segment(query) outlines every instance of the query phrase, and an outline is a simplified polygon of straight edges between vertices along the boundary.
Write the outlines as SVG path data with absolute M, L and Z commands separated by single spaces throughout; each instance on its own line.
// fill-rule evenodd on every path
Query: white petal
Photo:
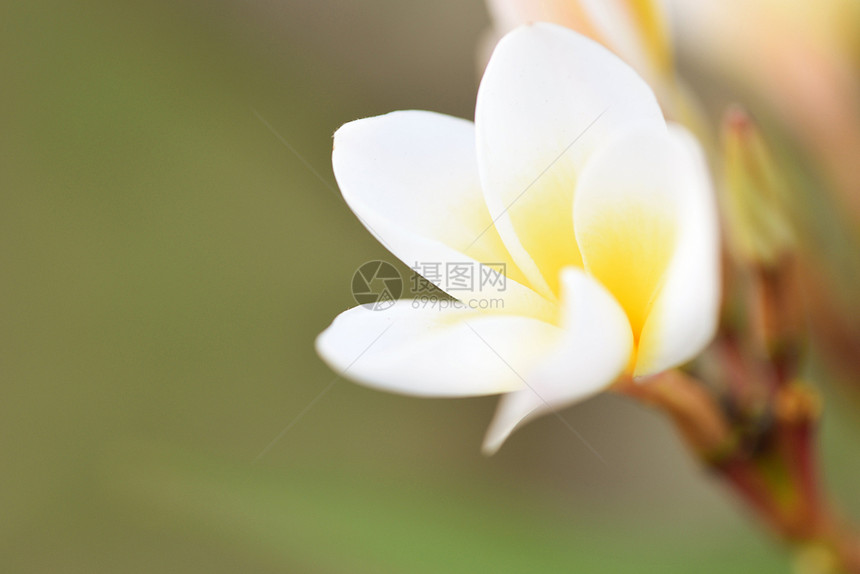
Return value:
M 503 397 L 485 439 L 483 452 L 490 454 L 496 452 L 513 430 L 528 420 L 584 399 L 611 385 L 630 363 L 633 346 L 632 333 L 625 314 L 613 297 L 597 282 L 578 269 L 568 268 L 562 272 L 563 329 L 564 333 L 555 349 L 530 371 L 524 373 L 524 383 L 526 388 Z
M 518 373 L 525 372 L 556 343 L 561 333 L 560 328 L 532 318 L 489 314 L 470 310 L 440 310 L 438 306 L 423 305 L 419 300 L 401 300 L 388 310 L 373 310 L 363 307 L 356 307 L 343 313 L 317 338 L 316 347 L 318 353 L 334 371 L 345 377 L 374 388 L 411 395 L 434 397 L 454 397 L 494 394 L 521 389 L 524 384 Z
M 344 198 L 365 226 L 402 261 L 411 267 L 417 264 L 440 264 L 444 278 L 446 263 L 504 263 L 509 280 L 504 292 L 493 291 L 493 297 L 505 298 L 505 311 L 539 315 L 552 307 L 549 303 L 521 283 L 524 279 L 505 248 L 492 223 L 481 192 L 476 163 L 474 125 L 468 121 L 429 112 L 406 111 L 355 121 L 342 126 L 335 135 L 333 155 L 333 170 Z M 475 289 L 451 293 L 463 299 L 488 296 L 475 281 Z M 445 289 L 444 281 L 436 281 L 438 287 Z
M 570 30 L 551 24 L 535 24 L 518 28 L 501 40 L 491 58 L 479 89 L 476 112 L 478 155 L 481 180 L 491 215 L 510 253 L 536 289 L 548 296 L 558 293 L 558 277 L 562 267 L 580 264 L 570 215 L 579 171 L 594 151 L 606 143 L 616 131 L 638 121 L 658 126 L 665 124 L 651 89 L 632 69 L 602 46 Z
M 626 313 L 637 341 L 662 285 L 679 240 L 679 204 L 684 191 L 678 176 L 671 141 L 665 130 L 642 126 L 630 130 L 595 155 L 582 172 L 573 211 L 576 238 L 583 257 L 586 270 L 614 295 Z
M 681 189 L 680 223 L 678 247 L 668 270 L 662 291 L 655 302 L 641 335 L 635 376 L 647 376 L 678 365 L 694 357 L 711 341 L 717 326 L 720 301 L 720 252 L 717 210 L 707 165 L 703 152 L 695 138 L 680 126 L 672 125 L 670 131 L 677 183 Z

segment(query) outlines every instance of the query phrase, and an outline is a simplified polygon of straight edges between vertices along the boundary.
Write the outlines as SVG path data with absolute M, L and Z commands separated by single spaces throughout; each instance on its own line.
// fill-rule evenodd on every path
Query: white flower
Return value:
M 343 312 L 317 340 L 317 351 L 332 368 L 355 381 L 377 388 L 419 396 L 454 397 L 505 393 L 485 441 L 485 451 L 494 452 L 519 423 L 598 393 L 623 375 L 648 376 L 690 360 L 708 343 L 715 329 L 719 295 L 717 222 L 707 169 L 697 143 L 680 127 L 667 125 L 649 87 L 633 70 L 600 45 L 568 29 L 547 23 L 520 27 L 502 39 L 491 58 L 478 93 L 475 123 L 429 112 L 407 111 L 351 122 L 336 132 L 332 165 L 345 200 L 362 221 L 402 261 L 506 263 L 507 279 L 503 310 L 418 308 L 407 299 L 382 312 L 359 307 Z M 476 290 L 450 293 L 463 301 L 487 295 Z
M 496 29 L 504 33 L 526 22 L 537 21 L 554 22 L 575 30 L 603 44 L 631 65 L 654 86 L 666 82 L 674 73 L 672 37 L 668 8 L 664 0 L 486 0 Z
M 696 3 L 722 2 L 722 0 L 486 0 L 493 24 L 479 51 L 479 59 L 483 59 L 500 35 L 528 22 L 540 21 L 556 23 L 577 31 L 602 44 L 634 68 L 649 84 L 654 91 L 667 117 L 683 124 L 702 137 L 711 138 L 709 123 L 695 94 L 678 74 L 675 65 L 675 43 L 673 35 L 674 4 L 679 2 Z

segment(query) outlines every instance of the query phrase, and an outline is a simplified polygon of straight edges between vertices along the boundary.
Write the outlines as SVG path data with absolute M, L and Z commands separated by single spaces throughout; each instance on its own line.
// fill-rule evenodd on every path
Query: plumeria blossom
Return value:
M 484 443 L 485 452 L 494 452 L 520 423 L 594 395 L 622 377 L 645 378 L 690 360 L 708 343 L 715 329 L 719 295 L 716 213 L 705 162 L 695 140 L 681 127 L 666 124 L 650 87 L 620 59 L 592 40 L 555 24 L 533 24 L 516 29 L 501 40 L 491 58 L 478 91 L 475 122 L 422 111 L 403 111 L 352 122 L 336 131 L 332 167 L 345 200 L 369 230 L 408 266 L 417 261 L 506 263 L 507 288 L 499 294 L 505 306 L 488 311 L 468 307 L 440 310 L 401 300 L 385 311 L 356 307 L 341 314 L 317 339 L 317 351 L 336 372 L 371 387 L 417 396 L 448 397 L 503 394 Z M 449 293 L 464 302 L 483 295 L 475 290 Z
M 620 0 L 486 0 L 494 28 L 489 40 L 492 44 L 499 35 L 525 23 L 538 20 L 557 23 L 583 33 L 608 47 L 632 66 L 651 84 L 667 113 L 702 135 L 711 135 L 696 96 L 676 74 L 674 63 L 676 52 L 707 75 L 740 86 L 746 100 L 751 96 L 773 116 L 781 121 L 823 169 L 830 187 L 856 223 L 860 220 L 860 177 L 854 161 L 860 151 L 860 78 L 858 71 L 858 28 L 860 5 L 856 0 Z
M 503 33 L 509 31 L 526 22 L 541 21 L 558 23 L 581 33 L 603 44 L 631 65 L 655 87 L 670 81 L 674 73 L 672 38 L 666 0 L 516 0 L 488 0 L 487 3 L 495 28 Z
M 569 28 L 587 36 L 605 46 L 634 68 L 649 84 L 654 91 L 667 117 L 683 124 L 697 135 L 709 141 L 713 136 L 710 125 L 699 100 L 676 69 L 673 2 L 701 0 L 486 0 L 493 25 L 485 43 L 491 45 L 503 34 L 521 25 L 535 21 L 552 22 Z M 481 49 L 478 54 L 490 53 L 488 49 Z

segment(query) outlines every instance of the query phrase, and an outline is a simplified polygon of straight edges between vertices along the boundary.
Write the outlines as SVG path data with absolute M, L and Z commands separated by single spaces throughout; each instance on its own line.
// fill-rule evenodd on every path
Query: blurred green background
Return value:
M 3 85 L 0 94 L 0 323 L 0 457 L 0 572 L 294 572 L 298 573 L 647 572 L 785 572 L 788 564 L 781 548 L 746 519 L 738 505 L 691 461 L 663 419 L 617 397 L 602 396 L 563 414 L 606 460 L 605 464 L 551 416 L 522 430 L 492 459 L 482 457 L 478 449 L 495 400 L 417 400 L 370 391 L 334 378 L 313 352 L 313 339 L 337 313 L 353 304 L 349 289 L 352 272 L 366 260 L 391 257 L 366 233 L 335 192 L 329 163 L 332 132 L 345 121 L 398 109 L 419 107 L 471 118 L 477 81 L 476 46 L 489 21 L 481 0 L 425 2 L 390 0 L 109 2 L 81 0 L 0 3 Z M 850 419 L 837 404 L 827 416 L 824 436 L 829 478 L 841 501 L 860 515 L 860 461 L 851 456 Z

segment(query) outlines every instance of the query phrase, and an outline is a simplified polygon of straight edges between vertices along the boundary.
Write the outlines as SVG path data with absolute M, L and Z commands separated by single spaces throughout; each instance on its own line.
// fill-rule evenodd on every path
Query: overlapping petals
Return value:
M 579 175 L 595 151 L 604 146 L 619 132 L 641 123 L 658 130 L 666 128 L 658 105 L 648 85 L 630 68 L 593 41 L 557 26 L 537 25 L 519 28 L 500 41 L 485 72 L 478 94 L 475 119 L 479 167 L 484 196 L 499 233 L 515 260 L 537 290 L 550 296 L 558 293 L 560 270 L 569 265 L 581 265 L 581 258 L 573 231 L 573 199 Z
M 517 426 L 539 415 L 583 399 L 610 386 L 619 376 L 650 375 L 690 360 L 713 335 L 719 295 L 716 218 L 707 170 L 695 140 L 679 127 L 666 125 L 651 89 L 634 71 L 597 43 L 559 26 L 539 24 L 519 28 L 500 41 L 479 89 L 475 123 L 426 112 L 399 112 L 349 123 L 336 133 L 333 160 L 335 174 L 345 199 L 367 228 L 408 266 L 418 261 L 505 263 L 508 275 L 503 308 L 489 312 L 466 308 L 443 310 L 405 300 L 382 312 L 359 307 L 343 313 L 317 340 L 317 351 L 335 371 L 368 386 L 418 396 L 457 396 L 505 394 L 485 440 L 485 451 L 494 452 Z M 483 295 L 475 291 L 449 293 L 464 301 Z

